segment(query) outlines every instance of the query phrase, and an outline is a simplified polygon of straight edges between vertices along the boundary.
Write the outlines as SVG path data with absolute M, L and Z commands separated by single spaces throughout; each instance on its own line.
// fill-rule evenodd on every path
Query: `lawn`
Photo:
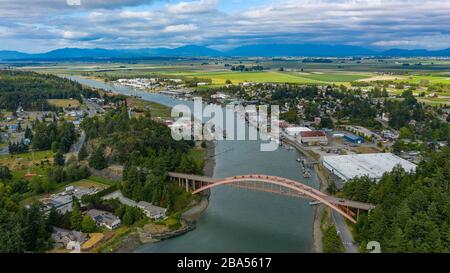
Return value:
M 127 102 L 134 107 L 138 109 L 144 110 L 145 109 L 149 109 L 152 115 L 152 117 L 159 117 L 162 119 L 170 119 L 171 117 L 171 108 L 168 107 L 157 103 L 134 98 L 128 98 Z
M 47 151 L 42 151 L 26 153 L 21 154 L 5 155 L 0 155 L 0 165 L 7 166 L 12 170 L 18 170 L 22 169 L 27 168 L 37 167 L 37 165 L 44 161 L 48 160 L 51 165 L 53 158 L 53 152 L 50 150 Z
M 70 99 L 49 99 L 48 101 L 50 105 L 63 108 L 69 108 L 71 107 L 76 108 L 80 106 L 80 102 L 78 100 Z

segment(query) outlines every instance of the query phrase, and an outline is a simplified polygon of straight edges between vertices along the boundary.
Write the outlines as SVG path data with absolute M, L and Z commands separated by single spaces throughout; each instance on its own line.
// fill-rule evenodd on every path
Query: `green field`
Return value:
M 413 75 L 401 80 L 397 80 L 397 82 L 405 82 L 409 83 L 416 84 L 427 82 L 430 84 L 450 84 L 450 74 L 445 75 L 435 74 L 433 75 Z
M 0 165 L 8 166 L 12 170 L 17 170 L 27 168 L 36 167 L 36 164 L 40 164 L 42 160 L 43 161 L 49 160 L 51 164 L 53 156 L 53 151 L 39 151 L 37 152 L 33 152 L 21 154 L 5 155 L 0 155 Z
M 228 79 L 234 84 L 245 82 L 254 82 L 261 83 L 265 82 L 272 83 L 288 83 L 313 84 L 339 82 L 347 82 L 367 78 L 371 75 L 355 74 L 331 73 L 306 73 L 284 72 L 273 71 L 253 72 L 210 72 L 206 71 L 202 72 L 187 73 L 183 72 L 171 73 L 171 75 L 176 76 L 192 78 L 196 77 L 199 78 L 211 79 L 214 85 L 224 85 Z

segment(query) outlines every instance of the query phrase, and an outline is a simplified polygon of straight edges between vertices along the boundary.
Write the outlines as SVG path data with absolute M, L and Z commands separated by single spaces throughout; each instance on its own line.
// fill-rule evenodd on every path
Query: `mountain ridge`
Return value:
M 156 57 L 290 57 L 340 57 L 363 56 L 398 57 L 450 57 L 450 48 L 439 50 L 413 49 L 391 49 L 383 51 L 377 51 L 358 46 L 344 45 L 308 44 L 260 44 L 258 45 L 245 45 L 226 51 L 220 51 L 203 46 L 193 45 L 188 45 L 176 48 L 155 48 L 121 49 L 87 48 L 62 48 L 43 53 L 35 53 L 33 54 L 10 50 L 6 50 L 0 51 L 0 60 L 44 60 L 94 58 L 133 58 Z

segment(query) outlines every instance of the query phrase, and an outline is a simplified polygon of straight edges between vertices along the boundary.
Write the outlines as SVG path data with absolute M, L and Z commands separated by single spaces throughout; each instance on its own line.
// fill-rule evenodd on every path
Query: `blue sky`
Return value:
M 218 49 L 226 49 L 249 44 L 280 43 L 312 43 L 357 45 L 372 48 L 415 48 L 438 49 L 450 47 L 450 0 L 0 0 L 0 50 L 17 50 L 29 52 L 41 52 L 64 47 L 140 48 L 153 47 L 176 47 L 190 44 L 203 45 Z M 67 5 L 67 1 L 82 1 L 80 6 Z

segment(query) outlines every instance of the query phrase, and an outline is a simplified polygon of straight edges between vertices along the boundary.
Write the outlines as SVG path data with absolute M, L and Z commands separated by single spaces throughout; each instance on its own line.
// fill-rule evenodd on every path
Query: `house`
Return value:
M 142 209 L 146 216 L 152 219 L 162 219 L 166 218 L 167 209 L 152 205 L 153 204 L 146 202 L 142 201 L 138 203 L 138 207 L 141 209 Z
M 328 139 L 325 133 L 321 131 L 308 131 L 304 132 L 300 132 L 299 139 L 301 143 L 306 144 L 311 146 L 314 145 L 328 145 Z
M 80 245 L 84 243 L 88 238 L 87 234 L 82 233 L 82 232 L 67 230 L 55 227 L 53 227 L 53 232 L 51 235 L 51 239 L 54 243 L 54 247 L 57 248 L 67 248 L 69 244 L 69 243 L 73 242 Z
M 90 216 L 95 222 L 96 222 L 97 226 L 103 226 L 107 228 L 108 229 L 112 230 L 120 226 L 121 225 L 121 221 L 118 217 L 113 214 L 109 212 L 93 209 L 86 212 L 86 215 Z

